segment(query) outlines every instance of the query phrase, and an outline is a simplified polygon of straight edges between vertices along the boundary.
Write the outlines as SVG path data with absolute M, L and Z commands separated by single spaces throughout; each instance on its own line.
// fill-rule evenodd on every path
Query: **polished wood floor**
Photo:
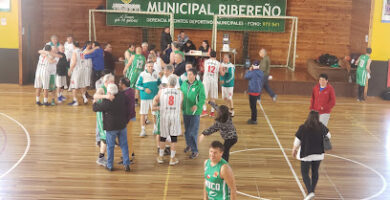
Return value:
M 195 160 L 190 160 L 183 152 L 185 142 L 183 137 L 179 137 L 177 157 L 181 160 L 178 165 L 169 167 L 167 163 L 160 165 L 155 162 L 156 151 L 154 139 L 151 135 L 153 125 L 148 125 L 147 129 L 149 136 L 145 138 L 139 138 L 139 122 L 132 122 L 128 134 L 132 136 L 136 157 L 130 173 L 125 173 L 120 165 L 115 165 L 115 171 L 109 172 L 95 163 L 98 153 L 95 143 L 95 116 L 90 105 L 75 107 L 60 105 L 52 107 L 39 107 L 34 104 L 34 91 L 32 86 L 0 85 L 0 200 L 15 199 L 165 199 L 201 199 L 203 186 L 203 162 L 208 156 L 208 145 L 213 140 L 222 140 L 218 133 L 206 138 L 200 145 L 200 156 Z M 243 94 L 237 92 L 234 97 L 236 114 L 234 121 L 239 137 L 238 142 L 233 148 L 230 162 L 236 178 L 238 190 L 244 194 L 238 194 L 238 199 L 284 199 L 288 200 L 304 199 L 299 186 L 304 184 L 301 180 L 299 162 L 291 157 L 291 149 L 296 128 L 304 121 L 309 110 L 309 96 L 280 96 L 275 104 L 266 94 L 262 101 L 265 113 L 259 108 L 258 125 L 247 125 L 246 121 L 249 117 L 249 109 L 247 97 Z M 329 123 L 334 148 L 321 164 L 320 177 L 316 192 L 316 199 L 390 199 L 390 190 L 387 186 L 390 175 L 390 104 L 377 98 L 370 98 L 362 104 L 351 98 L 338 98 Z M 12 117 L 25 127 L 31 138 L 31 146 L 25 157 L 13 170 L 9 171 L 25 152 L 27 143 L 26 135 L 21 126 L 6 116 Z M 286 153 L 287 157 L 299 179 L 298 184 L 266 119 L 266 115 Z M 202 117 L 200 130 L 207 128 L 214 120 Z M 119 161 L 120 150 L 115 151 L 115 161 Z

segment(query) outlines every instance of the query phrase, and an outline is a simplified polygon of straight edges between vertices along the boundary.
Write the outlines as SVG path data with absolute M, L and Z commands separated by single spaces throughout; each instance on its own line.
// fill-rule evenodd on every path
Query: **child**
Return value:
M 238 138 L 235 127 L 234 126 L 232 122 L 231 115 L 231 114 L 228 107 L 224 105 L 220 106 L 218 106 L 213 102 L 209 101 L 209 104 L 217 111 L 217 115 L 215 119 L 215 123 L 207 129 L 203 131 L 201 135 L 199 137 L 199 142 L 201 142 L 204 138 L 206 136 L 210 135 L 215 132 L 220 131 L 221 136 L 224 140 L 224 151 L 222 157 L 224 160 L 228 161 L 229 159 L 230 148 L 237 142 Z

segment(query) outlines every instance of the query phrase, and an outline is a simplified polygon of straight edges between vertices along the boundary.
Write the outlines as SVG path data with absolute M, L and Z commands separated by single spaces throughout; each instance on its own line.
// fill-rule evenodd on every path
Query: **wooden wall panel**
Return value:
M 340 57 L 350 53 L 351 35 L 351 24 L 352 0 L 288 0 L 287 11 L 287 15 L 299 17 L 299 29 L 297 45 L 297 67 L 306 67 L 306 60 L 310 58 L 315 58 L 324 53 L 330 53 Z M 43 0 L 43 19 L 44 35 L 45 41 L 49 40 L 50 34 L 57 34 L 63 42 L 67 34 L 73 34 L 77 40 L 84 41 L 88 39 L 88 9 L 95 8 L 100 5 L 105 5 L 105 0 L 71 0 L 67 1 L 59 0 Z M 258 59 L 258 51 L 261 47 L 265 47 L 271 57 L 272 64 L 281 64 L 285 62 L 287 55 L 287 51 L 290 27 L 290 23 L 286 23 L 286 33 L 274 33 L 252 32 L 249 35 L 249 55 L 251 59 Z M 105 26 L 105 21 L 104 14 L 96 14 L 97 33 L 98 41 L 105 42 L 112 42 L 114 50 L 114 55 L 121 57 L 129 42 L 142 43 L 142 28 L 110 27 Z M 222 37 L 223 33 L 229 33 L 232 42 L 231 47 L 236 48 L 238 53 L 237 58 L 238 62 L 242 60 L 242 46 L 243 32 L 223 31 L 218 31 L 217 51 L 222 47 Z M 211 42 L 211 31 L 197 30 L 186 30 L 187 34 L 198 48 L 202 40 L 206 39 Z M 161 29 L 157 28 L 148 30 L 148 42 L 155 45 L 159 48 Z M 175 37 L 176 37 L 180 30 L 176 30 Z
M 371 2 L 370 0 L 354 0 L 352 4 L 352 9 L 351 16 L 352 14 L 351 27 L 350 41 L 351 49 L 351 53 L 365 53 L 365 49 L 366 49 L 368 44 L 365 39 L 366 35 L 368 35 L 369 31 Z

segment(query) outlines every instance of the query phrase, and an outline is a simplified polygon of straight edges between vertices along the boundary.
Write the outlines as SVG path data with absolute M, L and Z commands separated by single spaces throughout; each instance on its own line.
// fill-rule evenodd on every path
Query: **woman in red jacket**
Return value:
M 320 74 L 319 79 L 319 84 L 318 84 L 313 88 L 311 100 L 310 110 L 313 110 L 319 112 L 319 119 L 326 127 L 327 125 L 330 117 L 330 113 L 335 104 L 336 101 L 334 89 L 328 82 L 328 76 L 325 74 Z

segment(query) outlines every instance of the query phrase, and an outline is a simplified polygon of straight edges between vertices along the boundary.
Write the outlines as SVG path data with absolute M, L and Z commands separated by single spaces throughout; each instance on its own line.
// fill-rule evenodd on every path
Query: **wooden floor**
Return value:
M 183 152 L 185 142 L 183 137 L 179 137 L 177 157 L 181 160 L 177 166 L 160 165 L 155 162 L 156 153 L 154 137 L 150 136 L 153 126 L 147 125 L 148 138 L 137 138 L 140 130 L 138 122 L 131 124 L 128 132 L 133 136 L 136 159 L 130 173 L 125 173 L 120 165 L 115 165 L 115 171 L 109 172 L 95 163 L 98 153 L 95 143 L 95 116 L 90 105 L 75 107 L 60 105 L 53 107 L 39 107 L 34 104 L 34 91 L 31 86 L 0 85 L 0 199 L 153 199 L 201 199 L 203 187 L 203 162 L 208 156 L 208 145 L 213 140 L 222 140 L 218 133 L 206 138 L 200 145 L 200 156 L 195 160 L 190 160 Z M 295 132 L 308 114 L 309 96 L 279 96 L 276 103 L 272 102 L 268 96 L 264 96 L 262 102 L 265 113 L 259 108 L 259 124 L 254 126 L 247 125 L 246 121 L 250 116 L 247 97 L 240 93 L 234 95 L 236 115 L 234 121 L 239 137 L 238 142 L 233 148 L 230 162 L 237 181 L 237 187 L 240 192 L 237 199 L 284 199 L 288 200 L 303 199 L 299 162 L 291 157 L 291 149 Z M 390 199 L 390 190 L 387 185 L 390 177 L 390 104 L 377 98 L 370 98 L 363 104 L 351 98 L 338 98 L 329 123 L 334 148 L 321 164 L 320 177 L 316 192 L 316 199 Z M 202 117 L 200 130 L 207 128 L 214 120 Z M 32 142 L 25 157 L 18 162 L 26 150 L 27 142 L 27 131 Z M 116 150 L 115 161 L 119 161 L 120 151 Z M 292 170 L 298 175 L 298 182 L 294 177 Z M 281 151 L 283 146 L 287 157 Z M 286 159 L 291 163 L 291 169 Z M 276 139 L 280 140 L 280 147 Z

